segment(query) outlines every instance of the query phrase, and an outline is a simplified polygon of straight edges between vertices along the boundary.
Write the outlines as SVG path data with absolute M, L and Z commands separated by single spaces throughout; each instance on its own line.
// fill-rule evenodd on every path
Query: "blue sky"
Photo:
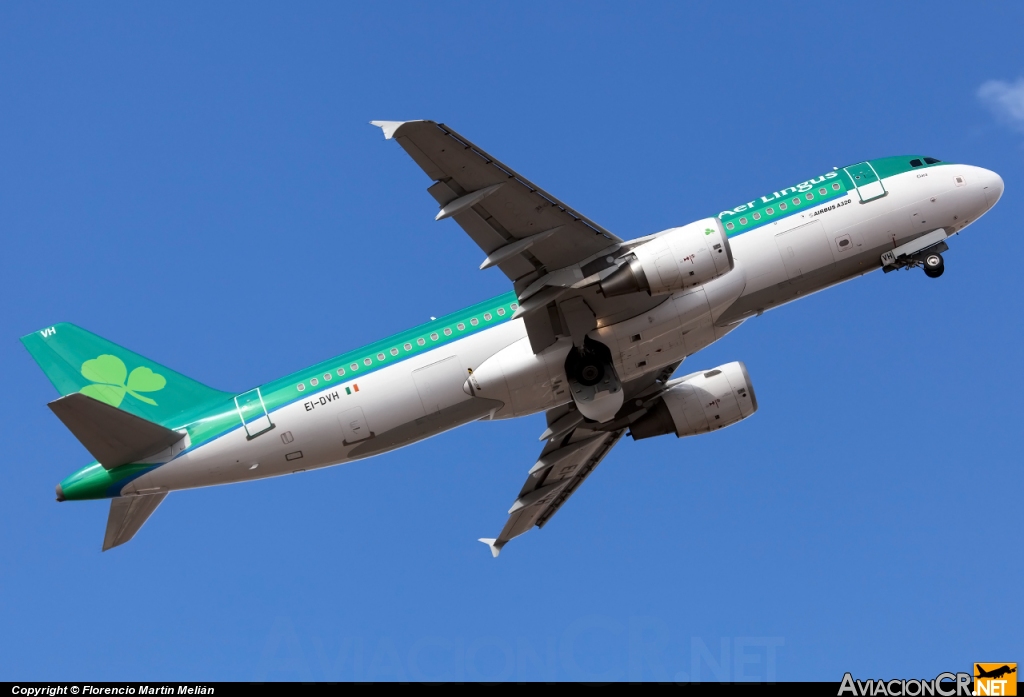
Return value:
M 777 679 L 928 677 L 978 661 L 1021 661 L 1021 491 L 1021 235 L 1024 140 L 1024 10 L 1018 4 L 899 3 L 754 8 L 752 4 L 456 3 L 398 4 L 0 4 L 0 315 L 1 415 L 7 431 L 0 542 L 0 678 L 9 679 Z M 452 221 L 436 224 L 426 176 L 368 120 L 441 120 L 624 239 L 683 224 L 838 166 L 885 155 L 917 153 L 994 168 L 1007 182 L 1003 202 L 951 245 L 942 279 L 879 272 L 766 314 L 688 361 L 691 371 L 743 359 L 755 384 L 761 410 L 741 425 L 699 438 L 623 442 L 543 531 L 531 531 L 494 561 L 475 538 L 496 535 L 537 451 L 543 416 L 470 426 L 364 463 L 249 484 L 172 494 L 131 544 L 100 555 L 107 504 L 53 502 L 53 485 L 89 457 L 44 405 L 57 395 L 16 339 L 59 320 L 76 323 L 215 387 L 239 391 L 508 289 L 500 271 L 479 272 L 480 252 Z

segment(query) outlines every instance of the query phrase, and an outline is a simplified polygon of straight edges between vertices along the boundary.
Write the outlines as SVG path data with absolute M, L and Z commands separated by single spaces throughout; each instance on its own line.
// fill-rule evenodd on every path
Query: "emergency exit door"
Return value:
M 844 168 L 854 185 L 860 198 L 860 202 L 864 203 L 885 196 L 887 192 L 880 178 L 870 162 L 864 162 Z

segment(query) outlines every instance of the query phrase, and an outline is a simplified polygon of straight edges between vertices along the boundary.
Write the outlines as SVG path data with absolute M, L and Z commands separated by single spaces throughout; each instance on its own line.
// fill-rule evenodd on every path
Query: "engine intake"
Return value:
M 600 289 L 607 298 L 642 291 L 653 295 L 670 292 L 703 284 L 728 272 L 735 266 L 728 238 L 717 218 L 708 218 L 660 233 L 653 239 L 633 249 L 630 259 L 601 283 Z
M 691 436 L 726 427 L 747 418 L 757 410 L 757 401 L 745 365 L 741 362 L 732 362 L 706 372 L 696 373 L 671 382 L 656 404 L 643 416 L 631 425 L 630 435 L 637 440 L 673 433 L 680 437 Z

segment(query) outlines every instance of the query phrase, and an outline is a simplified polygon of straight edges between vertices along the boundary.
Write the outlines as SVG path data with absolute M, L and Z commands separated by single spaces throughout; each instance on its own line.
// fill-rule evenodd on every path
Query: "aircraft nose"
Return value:
M 1001 197 L 1004 191 L 1004 183 L 999 174 L 989 170 L 984 170 L 983 186 L 988 204 L 990 208 L 994 206 Z

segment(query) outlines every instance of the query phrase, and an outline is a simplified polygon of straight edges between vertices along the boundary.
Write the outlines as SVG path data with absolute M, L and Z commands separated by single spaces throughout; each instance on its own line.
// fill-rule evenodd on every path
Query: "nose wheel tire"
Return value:
M 930 254 L 924 258 L 923 264 L 924 272 L 929 278 L 936 278 L 942 275 L 944 271 L 944 262 L 942 256 L 939 254 Z

